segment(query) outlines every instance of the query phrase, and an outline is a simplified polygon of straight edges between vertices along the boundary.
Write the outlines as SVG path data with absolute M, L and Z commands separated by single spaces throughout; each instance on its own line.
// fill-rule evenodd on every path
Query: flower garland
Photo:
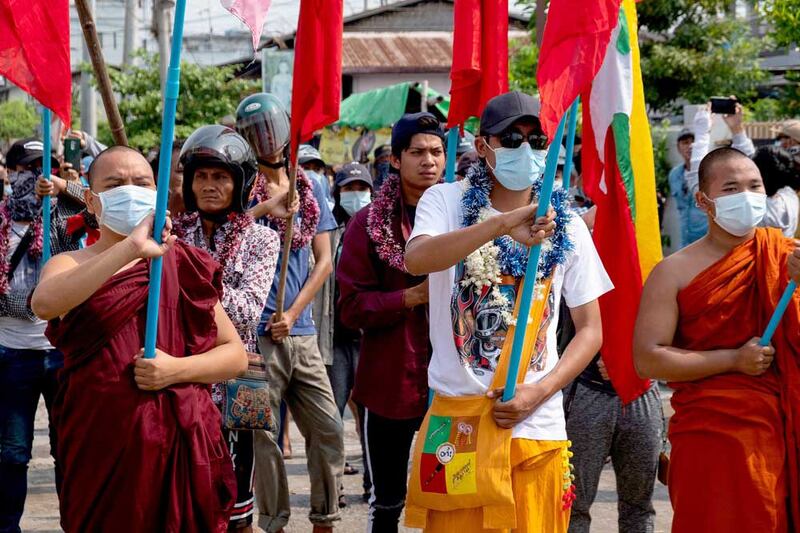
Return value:
M 516 278 L 524 276 L 528 264 L 529 249 L 513 240 L 510 236 L 504 235 L 491 242 L 485 244 L 465 259 L 465 279 L 461 282 L 463 286 L 473 285 L 479 292 L 490 286 L 490 296 L 492 304 L 502 309 L 502 316 L 507 324 L 512 325 L 516 322 L 512 315 L 513 303 L 498 289 L 503 275 L 510 275 Z M 556 227 L 554 235 L 542 243 L 542 251 L 534 291 L 534 299 L 543 298 L 543 280 L 550 276 L 558 265 L 564 263 L 567 253 L 573 249 L 573 244 L 569 237 L 567 228 L 572 216 L 568 207 L 568 198 L 566 190 L 554 190 L 551 202 L 556 213 Z M 484 165 L 479 162 L 474 164 L 468 169 L 466 177 L 467 187 L 462 197 L 462 226 L 467 227 L 483 221 L 493 215 L 491 208 L 490 195 L 494 182 L 487 172 Z M 542 179 L 535 181 L 531 191 L 532 199 L 539 196 L 542 184 Z
M 292 237 L 292 250 L 298 250 L 308 246 L 316 234 L 320 216 L 320 209 L 313 191 L 313 186 L 302 170 L 298 168 L 297 179 L 297 193 L 299 197 L 299 213 L 301 217 L 301 225 L 299 229 L 295 226 Z M 256 201 L 260 203 L 270 199 L 266 186 L 266 180 L 263 175 L 259 175 L 255 196 Z M 286 219 L 266 215 L 267 220 L 278 231 L 282 243 L 286 232 Z
M 241 242 L 248 228 L 255 222 L 249 214 L 232 212 L 228 214 L 226 223 L 217 229 L 224 233 L 221 245 L 214 254 L 215 258 L 224 270 L 239 250 Z M 192 233 L 201 228 L 199 214 L 195 212 L 180 215 L 173 220 L 173 231 L 181 240 L 186 241 L 193 238 Z M 213 237 L 216 243 L 217 234 Z
M 0 208 L 0 294 L 7 294 L 9 289 L 9 283 L 8 276 L 10 269 L 10 258 L 9 254 L 10 238 L 10 233 L 12 229 L 13 220 L 9 209 L 5 201 Z M 41 257 L 43 249 L 43 225 L 41 216 L 37 216 L 32 222 L 33 239 L 30 245 L 27 253 L 31 259 L 35 260 Z
M 380 259 L 401 272 L 407 272 L 404 260 L 404 249 L 393 230 L 393 226 L 391 222 L 395 217 L 400 215 L 400 175 L 392 172 L 385 180 L 369 207 L 367 222 L 367 231 L 376 248 L 377 253 Z

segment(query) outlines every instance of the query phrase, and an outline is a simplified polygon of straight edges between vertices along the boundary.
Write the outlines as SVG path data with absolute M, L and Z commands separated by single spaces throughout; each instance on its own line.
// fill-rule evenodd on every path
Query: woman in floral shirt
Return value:
M 222 305 L 235 326 L 247 350 L 257 354 L 256 329 L 273 281 L 279 250 L 279 237 L 274 230 L 257 224 L 245 211 L 257 171 L 256 158 L 247 142 L 232 129 L 222 126 L 213 125 L 199 128 L 187 140 L 181 152 L 181 162 L 184 168 L 183 197 L 187 212 L 174 221 L 175 232 L 183 241 L 208 251 L 221 265 L 223 289 Z M 229 528 L 252 532 L 253 500 L 253 433 L 249 431 L 224 431 L 236 471 L 238 493 Z M 215 384 L 212 388 L 212 398 L 221 405 L 221 387 Z

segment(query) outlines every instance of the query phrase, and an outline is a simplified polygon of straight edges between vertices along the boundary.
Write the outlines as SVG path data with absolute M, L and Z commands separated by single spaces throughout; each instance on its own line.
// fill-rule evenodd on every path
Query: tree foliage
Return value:
M 759 55 L 765 43 L 754 37 L 745 23 L 730 16 L 720 16 L 732 8 L 729 0 L 649 0 L 638 4 L 639 14 L 642 66 L 646 101 L 654 110 L 673 111 L 683 101 L 697 103 L 705 101 L 711 96 L 735 94 L 743 101 L 755 98 L 758 85 L 768 75 L 759 67 Z
M 779 46 L 790 46 L 794 44 L 800 44 L 800 0 L 763 0 L 758 2 L 760 11 L 771 26 L 771 36 Z
M 39 121 L 39 117 L 34 106 L 23 100 L 12 100 L 0 104 L 0 140 L 7 144 L 16 139 L 34 135 Z
M 536 45 L 529 41 L 527 42 L 510 42 L 509 80 L 509 86 L 511 90 L 518 90 L 528 94 L 533 94 L 537 93 L 536 69 L 537 69 L 539 49 Z
M 182 62 L 181 67 L 180 94 L 177 107 L 175 133 L 177 138 L 185 138 L 200 126 L 219 122 L 224 116 L 233 114 L 238 103 L 247 94 L 258 91 L 259 85 L 257 81 L 234 78 L 234 67 L 208 67 Z M 119 107 L 130 145 L 144 151 L 158 145 L 160 139 L 162 110 L 158 56 L 153 54 L 139 53 L 142 61 L 124 71 L 111 70 L 110 75 L 114 89 L 120 96 Z

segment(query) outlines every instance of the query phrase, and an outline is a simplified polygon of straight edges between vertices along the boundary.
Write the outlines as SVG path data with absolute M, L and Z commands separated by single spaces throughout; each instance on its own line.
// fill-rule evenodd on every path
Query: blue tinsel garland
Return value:
M 556 228 L 552 239 L 552 248 L 542 253 L 538 270 L 544 278 L 549 277 L 557 266 L 564 263 L 568 252 L 574 248 L 568 233 L 568 225 L 572 216 L 567 197 L 567 191 L 559 189 L 553 192 L 551 203 L 556 213 Z M 490 195 L 493 185 L 493 179 L 489 176 L 482 162 L 476 162 L 468 169 L 466 177 L 470 185 L 464 193 L 462 199 L 463 215 L 462 226 L 467 227 L 475 224 L 482 209 L 490 206 Z M 494 243 L 499 249 L 498 259 L 503 274 L 511 275 L 518 278 L 525 275 L 530 249 L 517 243 L 508 235 L 495 239 Z M 534 183 L 531 193 L 533 198 L 538 197 L 543 181 L 539 179 Z

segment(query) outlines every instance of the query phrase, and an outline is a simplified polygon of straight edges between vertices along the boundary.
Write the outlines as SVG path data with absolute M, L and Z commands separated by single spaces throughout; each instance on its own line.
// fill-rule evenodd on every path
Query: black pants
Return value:
M 370 510 L 368 520 L 368 532 L 383 533 L 393 533 L 398 531 L 398 522 L 404 506 L 407 489 L 408 465 L 412 441 L 422 422 L 422 418 L 406 419 L 399 420 L 382 417 L 366 409 L 364 421 L 366 440 L 367 458 L 372 479 L 372 495 L 370 499 Z

